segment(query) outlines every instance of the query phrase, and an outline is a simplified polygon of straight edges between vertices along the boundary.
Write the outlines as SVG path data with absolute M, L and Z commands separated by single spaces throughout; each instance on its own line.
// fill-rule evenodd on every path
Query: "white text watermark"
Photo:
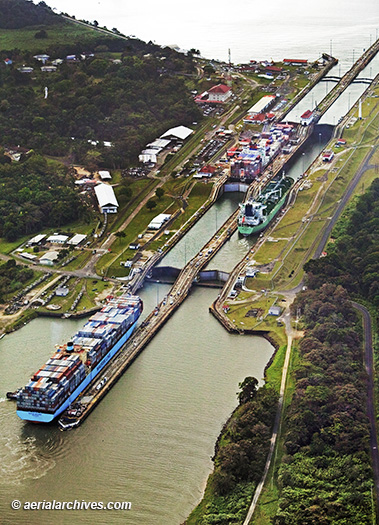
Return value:
M 131 510 L 132 502 L 115 502 L 91 501 L 78 500 L 68 501 L 47 500 L 37 501 L 28 501 L 22 502 L 16 499 L 11 502 L 11 508 L 14 510 L 85 510 Z

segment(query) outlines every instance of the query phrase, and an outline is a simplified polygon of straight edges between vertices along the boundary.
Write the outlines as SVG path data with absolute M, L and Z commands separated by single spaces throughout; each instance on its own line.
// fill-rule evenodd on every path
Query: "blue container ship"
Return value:
M 21 419 L 32 422 L 45 423 L 51 422 L 61 414 L 99 374 L 104 367 L 115 355 L 130 337 L 135 328 L 143 308 L 142 300 L 137 296 L 127 294 L 119 297 L 110 297 L 103 308 L 89 319 L 67 344 L 60 345 L 50 359 L 32 377 L 28 384 L 17 393 L 17 414 Z

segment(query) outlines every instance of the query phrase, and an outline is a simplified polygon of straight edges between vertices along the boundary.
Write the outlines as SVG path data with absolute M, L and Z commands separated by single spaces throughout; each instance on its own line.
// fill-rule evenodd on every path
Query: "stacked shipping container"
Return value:
M 55 412 L 62 403 L 74 392 L 87 376 L 101 360 L 114 346 L 139 317 L 142 310 L 142 302 L 137 296 L 122 296 L 118 298 L 110 298 L 101 311 L 92 316 L 84 326 L 74 336 L 71 344 L 63 345 L 44 365 L 39 371 L 34 374 L 31 380 L 19 393 L 17 404 L 18 410 L 28 410 L 48 412 Z

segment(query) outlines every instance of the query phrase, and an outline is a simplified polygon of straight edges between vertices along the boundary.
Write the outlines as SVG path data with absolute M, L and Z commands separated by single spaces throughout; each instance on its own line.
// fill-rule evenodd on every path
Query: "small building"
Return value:
M 285 65 L 302 66 L 307 66 L 308 64 L 308 60 L 304 59 L 284 59 L 283 62 Z
M 42 240 L 47 236 L 43 234 L 39 234 L 30 239 L 27 243 L 28 246 L 32 246 L 40 244 Z
M 46 253 L 39 259 L 40 264 L 41 264 L 49 266 L 53 266 L 54 262 L 58 259 L 59 253 L 59 252 L 54 251 L 50 251 Z
M 69 237 L 66 235 L 53 234 L 47 238 L 47 242 L 49 242 L 55 244 L 65 244 L 67 241 Z
M 212 103 L 225 103 L 232 95 L 232 93 L 231 88 L 223 84 L 219 84 L 215 86 L 214 86 L 208 90 L 208 98 L 207 102 Z
M 37 255 L 28 253 L 29 252 L 21 252 L 20 255 L 22 257 L 25 259 L 32 261 L 34 261 L 37 257 Z
M 69 288 L 65 286 L 58 286 L 55 291 L 55 294 L 56 296 L 65 297 L 67 296 L 69 292 Z
M 310 110 L 308 110 L 302 114 L 300 118 L 300 124 L 304 126 L 307 126 L 311 124 L 313 119 L 313 112 Z
M 112 177 L 109 171 L 107 171 L 103 170 L 105 171 L 100 171 L 98 172 L 101 179 L 102 180 L 110 180 Z
M 149 223 L 148 228 L 149 229 L 159 230 L 171 217 L 171 214 L 164 214 L 162 213 L 157 216 Z
M 147 145 L 149 149 L 157 150 L 159 152 L 170 144 L 171 140 L 167 139 L 158 138 L 151 143 Z
M 39 55 L 34 55 L 33 58 L 45 64 L 50 57 L 49 55 L 43 54 L 37 54 Z
M 139 161 L 145 164 L 149 163 L 152 164 L 156 164 L 157 160 L 157 156 L 156 153 L 148 153 L 142 152 L 139 156 Z
M 105 184 L 101 183 L 94 187 L 95 191 L 101 213 L 117 213 L 119 205 L 112 186 Z
M 29 74 L 33 72 L 34 68 L 25 66 L 23 66 L 16 69 L 21 73 L 29 73 Z
M 276 316 L 280 316 L 282 312 L 282 308 L 278 306 L 273 306 L 269 308 L 268 315 Z
M 4 61 L 5 65 L 12 65 L 13 61 L 9 58 L 6 58 Z
M 76 234 L 66 243 L 72 246 L 76 246 L 78 245 L 85 240 L 87 236 L 83 234 Z
M 334 155 L 333 151 L 324 151 L 322 156 L 323 162 L 331 162 L 334 157 Z
M 41 66 L 41 71 L 44 72 L 55 72 L 57 71 L 57 67 L 52 65 L 50 66 Z
M 200 178 L 204 177 L 207 178 L 212 177 L 212 176 L 216 170 L 216 167 L 209 165 L 205 165 L 199 170 L 198 175 L 198 176 L 200 176 L 195 178 Z

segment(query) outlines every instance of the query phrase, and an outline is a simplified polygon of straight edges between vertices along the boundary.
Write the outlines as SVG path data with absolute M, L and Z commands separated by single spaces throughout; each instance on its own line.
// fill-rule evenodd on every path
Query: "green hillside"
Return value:
M 0 28 L 0 150 L 34 151 L 36 155 L 54 157 L 64 164 L 78 163 L 93 171 L 101 168 L 116 169 L 138 164 L 138 155 L 146 145 L 172 126 L 189 125 L 202 118 L 187 85 L 189 77 L 196 83 L 196 71 L 192 55 L 181 54 L 169 48 L 162 48 L 154 44 L 100 32 L 90 26 L 69 21 L 55 14 L 41 3 L 37 6 L 26 0 L 0 0 L 0 21 L 11 15 L 9 5 L 15 6 L 15 14 L 6 22 L 11 26 L 19 22 L 20 28 L 10 29 Z M 11 208 L 6 201 L 1 203 L 4 214 L 0 227 L 0 235 L 16 238 L 22 234 L 36 232 L 42 223 L 54 226 L 54 218 L 47 209 L 44 217 L 30 213 L 27 221 L 19 220 L 23 212 L 24 187 L 29 188 L 27 177 L 18 179 L 16 193 L 20 196 Z M 9 184 L 13 171 L 8 158 L 0 153 L 0 185 Z M 61 226 L 77 217 L 64 213 L 59 220 Z M 62 194 L 61 182 L 65 183 L 64 175 L 59 173 L 57 187 Z M 44 63 L 33 55 L 48 55 Z M 25 26 L 28 21 L 41 25 Z M 75 198 L 67 193 L 67 201 Z
M 42 1 L 37 5 L 30 1 L 24 0 L 0 0 L 0 11 L 1 15 L 0 20 L 0 29 L 18 29 L 30 26 L 34 26 L 42 24 L 52 25 L 61 23 L 62 19 L 57 15 Z

